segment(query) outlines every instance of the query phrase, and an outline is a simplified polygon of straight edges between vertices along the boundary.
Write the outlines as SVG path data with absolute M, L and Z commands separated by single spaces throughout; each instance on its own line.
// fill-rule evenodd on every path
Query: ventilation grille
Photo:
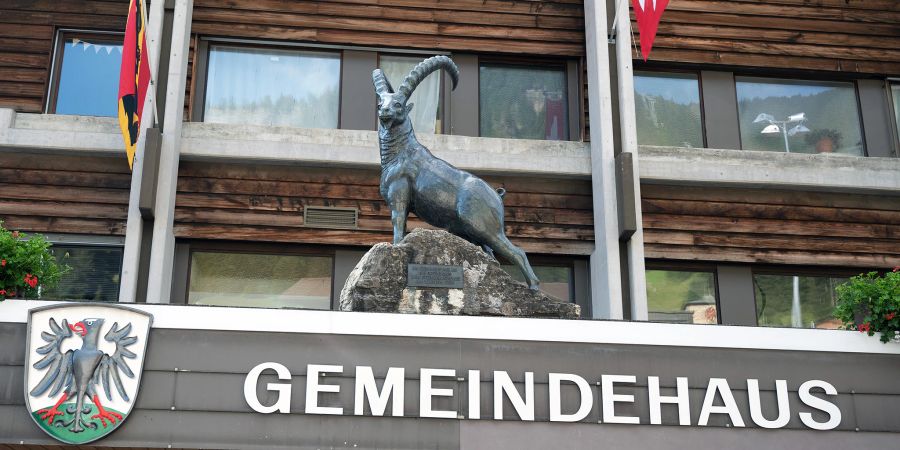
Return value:
M 354 229 L 358 229 L 358 209 L 354 208 L 322 207 L 318 206 L 308 206 L 304 208 L 304 225 L 308 227 L 325 228 Z

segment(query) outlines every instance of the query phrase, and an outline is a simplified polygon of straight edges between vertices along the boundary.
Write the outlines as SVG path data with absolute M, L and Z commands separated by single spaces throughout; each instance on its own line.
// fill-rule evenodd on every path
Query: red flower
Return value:
M 25 275 L 24 279 L 25 283 L 29 285 L 31 288 L 35 288 L 37 286 L 38 282 L 38 278 L 30 273 Z
M 4 290 L 0 289 L 0 296 L 5 296 L 6 294 L 6 290 Z
M 895 311 L 887 314 L 885 316 L 886 321 L 887 320 L 892 320 L 896 315 Z
M 861 332 L 869 332 L 871 329 L 871 327 L 869 323 L 864 323 L 860 325 L 859 325 L 857 329 Z
M 19 232 L 17 231 L 12 231 L 11 235 L 12 235 L 13 238 L 19 238 Z
M 4 267 L 8 264 L 7 263 L 6 259 L 2 259 L 1 261 L 0 259 L 0 267 Z

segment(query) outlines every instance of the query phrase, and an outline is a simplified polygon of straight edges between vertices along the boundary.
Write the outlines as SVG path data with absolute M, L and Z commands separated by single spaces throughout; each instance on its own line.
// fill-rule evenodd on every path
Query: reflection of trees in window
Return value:
M 564 70 L 526 68 L 511 66 L 487 66 L 480 67 L 480 88 L 479 92 L 480 110 L 480 136 L 490 137 L 561 140 L 568 138 L 566 79 Z
M 679 271 L 669 270 L 648 270 L 645 272 L 647 289 L 648 307 L 651 321 L 668 322 L 714 324 L 718 322 L 716 305 L 715 288 L 715 278 L 712 272 Z
M 794 301 L 793 276 L 753 274 L 756 298 L 758 321 L 759 326 L 791 327 Z M 835 328 L 837 324 L 833 321 L 832 314 L 837 298 L 835 288 L 847 280 L 846 278 L 830 277 L 799 276 L 799 300 L 802 326 L 809 328 Z
M 746 150 L 785 151 L 784 139 L 782 133 L 761 134 L 761 130 L 769 123 L 751 123 L 761 113 L 769 113 L 780 121 L 793 114 L 805 112 L 808 119 L 804 124 L 813 133 L 836 135 L 841 136 L 840 142 L 834 141 L 834 152 L 858 155 L 864 155 L 864 149 L 860 127 L 855 91 L 851 85 L 815 85 L 785 84 L 738 81 L 737 86 L 742 147 Z M 816 140 L 807 139 L 806 134 L 800 133 L 788 138 L 791 153 L 817 153 L 817 144 L 821 153 L 824 146 Z M 761 89 L 770 90 L 780 88 L 786 95 L 759 97 L 757 91 Z
M 635 94 L 636 121 L 638 136 L 638 142 L 642 145 L 672 146 L 687 147 L 703 147 L 700 106 L 699 102 L 686 104 L 678 103 L 659 96 Z
M 122 258 L 122 248 L 54 245 L 51 249 L 59 264 L 68 266 L 69 270 L 62 276 L 58 285 L 54 288 L 42 292 L 42 298 L 53 299 L 102 301 L 114 302 L 118 300 L 119 281 Z

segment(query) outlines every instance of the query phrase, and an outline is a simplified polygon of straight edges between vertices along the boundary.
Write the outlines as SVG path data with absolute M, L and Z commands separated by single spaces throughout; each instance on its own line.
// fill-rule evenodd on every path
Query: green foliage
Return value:
M 878 272 L 871 272 L 853 277 L 846 283 L 837 287 L 838 297 L 838 302 L 834 312 L 835 316 L 842 321 L 846 329 L 864 332 L 871 336 L 878 332 L 882 333 L 880 340 L 886 343 L 895 337 L 900 329 L 900 267 L 895 267 L 893 271 L 883 276 L 878 276 Z
M 51 244 L 40 235 L 27 236 L 23 233 L 6 230 L 0 221 L 0 300 L 11 297 L 30 298 L 38 298 L 41 290 L 45 288 L 55 286 L 58 282 L 61 275 L 66 271 L 68 267 L 60 267 L 49 250 Z

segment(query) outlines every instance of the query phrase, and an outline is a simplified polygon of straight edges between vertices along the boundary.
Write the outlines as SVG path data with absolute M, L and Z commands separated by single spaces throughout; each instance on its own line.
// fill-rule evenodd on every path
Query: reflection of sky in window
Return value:
M 118 100 L 119 74 L 122 56 L 121 45 L 105 44 L 87 46 L 83 39 L 76 44 L 71 41 L 65 43 L 58 90 L 56 109 L 56 114 L 73 114 L 97 116 L 116 116 L 118 109 L 117 104 Z
M 699 88 L 696 76 L 691 75 L 669 74 L 664 75 L 650 74 L 642 74 L 636 73 L 634 76 L 634 82 L 635 92 L 640 95 L 661 97 L 662 98 L 680 104 L 686 104 L 699 103 Z
M 751 100 L 757 98 L 786 97 L 797 96 L 809 96 L 821 93 L 835 88 L 848 86 L 848 83 L 819 83 L 811 84 L 807 81 L 796 81 L 798 82 L 780 80 L 777 82 L 767 82 L 750 78 L 744 79 L 738 78 L 736 83 L 737 97 L 739 101 L 744 100 Z
M 319 96 L 330 90 L 337 91 L 340 77 L 340 55 L 333 53 L 320 53 L 267 49 L 250 49 L 227 47 L 214 47 L 210 53 L 206 105 L 215 105 L 229 100 L 239 104 L 253 103 L 267 97 L 274 101 L 282 96 L 298 99 Z

